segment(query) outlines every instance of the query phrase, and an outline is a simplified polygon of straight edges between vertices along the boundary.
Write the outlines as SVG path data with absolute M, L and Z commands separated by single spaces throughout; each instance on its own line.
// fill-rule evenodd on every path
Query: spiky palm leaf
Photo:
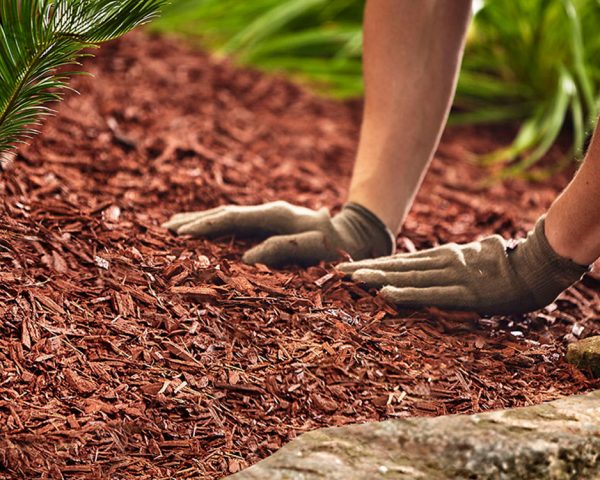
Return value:
M 62 99 L 62 93 L 67 87 L 68 77 L 78 71 L 78 60 L 84 55 L 83 51 L 100 43 L 114 39 L 147 22 L 157 15 L 165 0 L 0 0 L 0 155 L 12 149 L 17 144 L 34 135 L 42 117 L 52 112 L 47 103 Z M 64 72 L 62 68 L 68 65 L 74 66 L 74 71 Z

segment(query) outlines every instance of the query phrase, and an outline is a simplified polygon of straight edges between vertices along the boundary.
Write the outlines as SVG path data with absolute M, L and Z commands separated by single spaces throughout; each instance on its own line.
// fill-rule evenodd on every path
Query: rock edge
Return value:
M 600 377 L 600 336 L 593 336 L 573 343 L 568 345 L 568 348 L 566 357 L 567 361 L 584 370 L 589 369 L 595 377 Z
M 246 470 L 229 477 L 228 480 L 343 480 L 424 479 L 432 480 L 459 479 L 549 479 L 600 479 L 600 390 L 586 395 L 570 397 L 535 406 L 472 415 L 406 419 L 322 429 L 302 435 L 265 460 Z

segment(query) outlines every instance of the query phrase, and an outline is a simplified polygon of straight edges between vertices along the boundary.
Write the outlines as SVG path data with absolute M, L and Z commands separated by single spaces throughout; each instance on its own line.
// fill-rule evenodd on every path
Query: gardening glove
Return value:
M 445 309 L 467 310 L 485 314 L 506 314 L 523 313 L 539 309 L 549 304 L 564 290 L 580 279 L 590 269 L 556 254 L 549 244 L 544 231 L 544 216 L 525 239 L 510 247 L 500 235 L 494 235 L 477 242 L 462 245 L 450 244 L 411 254 L 400 254 L 385 258 L 340 264 L 337 268 L 351 276 L 353 280 L 375 287 L 383 287 L 381 293 L 388 300 L 399 305 L 411 307 L 434 306 Z
M 342 258 L 346 253 L 352 259 L 358 260 L 392 254 L 395 249 L 395 238 L 383 222 L 367 209 L 355 203 L 349 203 L 344 206 L 341 212 L 332 218 L 326 208 L 315 211 L 307 208 L 295 206 L 283 201 L 278 201 L 257 206 L 225 206 L 206 211 L 176 214 L 163 226 L 179 234 L 187 234 L 196 237 L 216 237 L 228 235 L 271 237 L 262 243 L 246 252 L 242 260 L 248 264 L 260 263 L 275 267 L 290 264 L 312 265 L 324 261 L 333 261 Z

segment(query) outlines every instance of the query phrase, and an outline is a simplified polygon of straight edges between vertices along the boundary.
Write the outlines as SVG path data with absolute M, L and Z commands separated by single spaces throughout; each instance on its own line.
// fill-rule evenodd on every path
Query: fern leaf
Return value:
M 61 68 L 67 65 L 77 66 L 86 49 L 116 38 L 149 21 L 156 16 L 167 0 L 0 0 L 0 155 L 12 149 L 18 144 L 35 135 L 43 117 L 53 113 L 47 104 L 61 99 L 64 91 L 67 87 L 68 77 L 76 72 L 61 73 Z

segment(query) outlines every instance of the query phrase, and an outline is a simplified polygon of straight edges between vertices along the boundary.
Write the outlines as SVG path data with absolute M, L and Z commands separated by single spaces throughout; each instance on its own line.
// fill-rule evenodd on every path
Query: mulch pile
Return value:
M 345 197 L 357 136 L 361 106 L 321 99 L 282 79 L 231 66 L 174 42 L 137 33 L 105 47 L 85 66 L 96 78 L 77 78 L 73 84 L 83 95 L 70 95 L 36 140 L 3 168 L 0 183 L 0 478 L 220 478 L 263 459 L 300 433 L 321 427 L 399 417 L 467 413 L 532 404 L 600 387 L 598 382 L 564 362 L 565 345 L 576 338 L 600 333 L 600 282 L 590 277 L 543 311 L 520 317 L 480 318 L 476 315 L 435 311 L 397 311 L 375 294 L 340 278 L 329 266 L 275 271 L 240 264 L 241 251 L 251 243 L 227 238 L 214 242 L 175 237 L 158 226 L 174 212 L 231 203 L 250 204 L 280 199 L 307 206 L 339 208 Z M 485 129 L 451 129 L 446 135 L 398 245 L 401 251 L 452 241 L 463 242 L 492 232 L 522 237 L 567 181 L 567 174 L 541 185 L 513 181 L 480 190 L 485 174 L 468 160 L 508 140 L 510 132 Z

